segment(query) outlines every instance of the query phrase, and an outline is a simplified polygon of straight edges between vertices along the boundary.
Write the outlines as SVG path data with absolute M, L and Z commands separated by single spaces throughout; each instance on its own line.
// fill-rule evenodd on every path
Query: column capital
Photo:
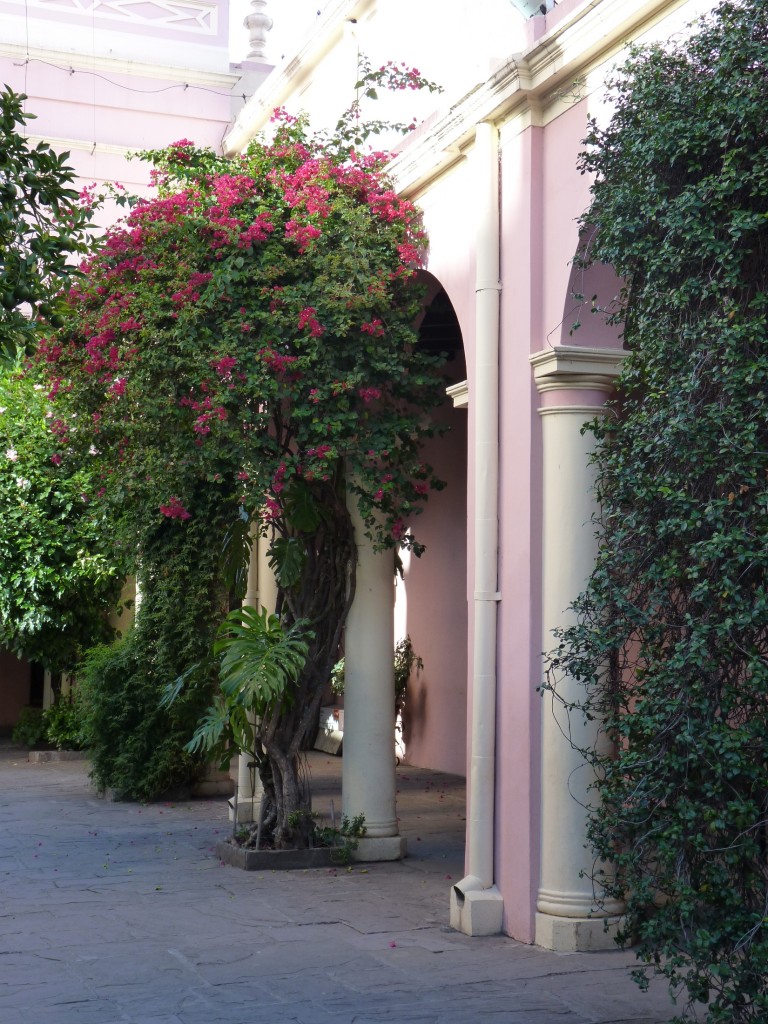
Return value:
M 558 345 L 533 354 L 529 358 L 538 392 L 542 394 L 547 392 L 564 390 L 610 392 L 620 371 L 623 360 L 628 354 L 626 350 L 566 345 Z

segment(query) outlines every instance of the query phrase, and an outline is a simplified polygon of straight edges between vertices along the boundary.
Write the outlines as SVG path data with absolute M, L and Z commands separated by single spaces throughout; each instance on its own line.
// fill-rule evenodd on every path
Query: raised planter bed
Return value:
M 228 842 L 222 841 L 215 845 L 215 853 L 220 860 L 231 866 L 248 871 L 293 870 L 334 867 L 340 864 L 340 850 L 320 847 L 306 850 L 256 850 L 240 847 Z
M 81 761 L 88 760 L 88 751 L 60 750 L 29 750 L 27 760 L 31 763 L 43 763 L 65 761 Z

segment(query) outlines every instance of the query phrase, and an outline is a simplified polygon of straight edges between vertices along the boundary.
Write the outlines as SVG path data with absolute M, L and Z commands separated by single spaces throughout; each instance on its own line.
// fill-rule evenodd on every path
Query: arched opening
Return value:
M 423 670 L 411 674 L 403 718 L 404 761 L 408 764 L 463 776 L 466 772 L 467 642 L 467 536 L 467 413 L 446 394 L 437 415 L 446 432 L 428 442 L 423 456 L 446 485 L 444 490 L 431 492 L 423 513 L 413 521 L 414 532 L 427 549 L 421 558 L 404 558 L 403 578 L 397 580 L 395 639 L 409 635 L 415 652 L 423 659 Z M 446 354 L 443 372 L 444 388 L 459 386 L 467 378 L 464 348 L 458 319 L 447 293 L 431 275 L 425 275 L 428 287 L 427 301 L 419 329 L 421 343 L 432 352 Z
M 592 347 L 615 347 L 617 343 L 617 326 L 608 322 L 608 314 L 615 311 L 622 283 L 611 266 L 597 263 L 587 268 L 581 267 L 577 253 L 573 259 L 560 323 L 557 330 L 549 335 L 550 344 L 581 345 Z

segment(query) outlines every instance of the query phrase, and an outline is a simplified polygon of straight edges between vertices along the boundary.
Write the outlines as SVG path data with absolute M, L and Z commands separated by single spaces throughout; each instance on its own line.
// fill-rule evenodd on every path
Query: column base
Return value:
M 484 889 L 472 889 L 468 891 L 462 891 L 459 885 L 451 887 L 450 900 L 450 926 L 455 929 L 469 936 L 483 936 L 496 935 L 502 933 L 503 907 L 503 897 L 495 886 Z
M 570 918 L 537 913 L 535 919 L 535 944 L 549 950 L 560 952 L 587 952 L 612 950 L 618 948 L 615 939 L 617 932 L 624 923 L 624 918 L 620 916 L 585 918 Z
M 359 840 L 357 849 L 353 852 L 353 860 L 363 862 L 395 861 L 404 858 L 407 854 L 407 845 L 405 837 L 397 835 L 381 837 L 363 837 Z

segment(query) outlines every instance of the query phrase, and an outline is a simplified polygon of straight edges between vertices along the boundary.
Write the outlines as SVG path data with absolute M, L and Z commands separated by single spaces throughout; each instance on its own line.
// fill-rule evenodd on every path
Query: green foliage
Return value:
M 59 695 L 55 702 L 43 712 L 42 718 L 47 741 L 60 750 L 82 750 L 88 746 L 87 726 L 82 698 L 77 687 L 65 696 Z
M 340 827 L 330 826 L 316 826 L 314 839 L 316 844 L 327 847 L 332 849 L 331 857 L 333 864 L 346 865 L 352 862 L 353 855 L 359 846 L 359 840 L 367 834 L 367 828 L 364 814 L 359 814 L 350 819 L 347 815 L 343 815 Z
M 119 552 L 109 550 L 103 539 L 109 535 L 104 508 L 92 501 L 99 486 L 93 466 L 94 456 L 88 452 L 69 460 L 65 471 L 51 461 L 58 443 L 51 430 L 53 422 L 60 434 L 67 432 L 66 423 L 54 419 L 48 395 L 39 375 L 18 366 L 0 366 L 0 521 L 0 644 L 20 656 L 39 662 L 55 671 L 73 668 L 82 650 L 111 636 L 106 613 L 116 605 L 122 578 Z
M 596 175 L 592 204 L 584 220 L 584 260 L 611 262 L 626 282 L 614 313 L 629 349 L 613 417 L 595 423 L 597 490 L 602 507 L 600 553 L 587 590 L 576 602 L 580 624 L 563 631 L 549 668 L 552 688 L 563 670 L 584 683 L 584 701 L 571 711 L 601 720 L 614 749 L 584 751 L 595 769 L 600 805 L 592 814 L 589 837 L 597 856 L 614 860 L 618 875 L 605 894 L 628 900 L 626 935 L 638 939 L 639 976 L 661 973 L 689 1003 L 675 1019 L 740 1024 L 768 1019 L 768 770 L 768 343 L 768 137 L 765 130 L 768 71 L 768 2 L 724 2 L 691 38 L 636 52 L 613 85 L 616 114 L 605 130 L 593 125 L 582 169 Z
M 227 767 L 232 756 L 241 751 L 257 756 L 254 720 L 268 715 L 275 705 L 292 700 L 291 685 L 295 683 L 304 667 L 308 651 L 305 622 L 298 622 L 286 631 L 277 616 L 249 607 L 241 607 L 230 612 L 220 626 L 213 647 L 213 656 L 218 668 L 220 691 L 186 747 L 190 753 L 200 752 L 219 759 Z M 182 690 L 186 679 L 182 677 L 165 693 L 165 703 L 170 706 Z
M 78 674 L 78 684 L 86 704 L 92 776 L 97 786 L 114 790 L 121 797 L 146 801 L 156 799 L 170 789 L 190 783 L 200 772 L 205 760 L 184 750 L 215 691 L 216 677 L 207 658 L 225 602 L 218 581 L 218 561 L 222 522 L 216 520 L 215 504 L 201 494 L 192 506 L 198 515 L 185 528 L 168 521 L 146 535 L 141 552 L 142 601 L 136 624 L 116 645 L 91 650 Z M 181 696 L 170 705 L 160 703 L 167 686 L 190 665 L 196 665 Z
M 356 499 L 370 534 L 381 547 L 408 546 L 421 551 L 408 526 L 438 481 L 420 456 L 421 446 L 434 432 L 429 413 L 443 398 L 438 358 L 421 348 L 414 325 L 423 295 L 415 277 L 425 239 L 416 207 L 397 196 L 383 169 L 387 156 L 351 150 L 348 129 L 361 138 L 377 129 L 352 113 L 333 137 L 312 135 L 305 120 L 276 111 L 272 141 L 256 140 L 233 162 L 181 140 L 165 150 L 143 154 L 154 163 L 158 196 L 138 202 L 84 267 L 84 278 L 68 291 L 66 328 L 41 342 L 37 355 L 68 431 L 54 453 L 64 469 L 92 447 L 98 451 L 101 501 L 117 543 L 137 554 L 146 617 L 161 591 L 146 588 L 148 538 L 166 528 L 180 540 L 200 522 L 200 497 L 205 496 L 207 544 L 225 548 L 226 568 L 216 572 L 242 598 L 249 523 L 266 536 L 279 587 L 276 610 L 286 630 L 307 621 L 308 654 L 288 700 L 272 701 L 259 722 L 257 741 L 265 753 L 263 780 L 277 813 L 277 844 L 291 839 L 287 817 L 304 799 L 298 777 L 298 753 L 316 728 L 319 704 L 354 593 L 356 547 L 346 492 Z M 391 65 L 377 71 L 363 66 L 360 81 L 375 86 L 427 86 L 419 75 Z M 164 686 L 202 658 L 169 659 L 164 680 L 148 652 L 141 674 Z M 226 610 L 224 602 L 209 619 L 214 630 Z M 173 612 L 168 608 L 167 629 L 173 634 Z
M 26 707 L 21 709 L 17 722 L 12 733 L 12 741 L 17 744 L 34 748 L 46 740 L 46 728 L 43 719 L 43 713 L 42 708 Z
M 0 92 L 0 357 L 15 358 L 20 351 L 29 351 L 46 327 L 60 325 L 61 288 L 77 271 L 69 259 L 71 255 L 86 252 L 91 241 L 88 234 L 89 212 L 78 203 L 78 193 L 70 187 L 75 172 L 67 165 L 68 153 L 57 155 L 46 142 L 29 145 L 24 135 L 25 125 L 35 116 L 24 112 L 23 103 L 28 98 L 5 87 Z
M 341 657 L 334 665 L 330 677 L 330 684 L 332 693 L 336 696 L 343 696 L 345 687 L 345 658 Z
M 411 675 L 415 668 L 417 674 L 421 672 L 424 666 L 422 658 L 414 651 L 410 635 L 407 635 L 395 644 L 394 655 L 394 672 L 396 713 L 401 712 L 404 706 L 407 687 Z
M 403 710 L 408 683 L 414 668 L 419 674 L 423 669 L 424 665 L 421 657 L 414 652 L 410 635 L 406 636 L 395 644 L 394 653 L 395 708 L 396 714 Z M 334 695 L 339 696 L 343 695 L 345 684 L 345 659 L 341 658 L 334 666 L 330 677 L 331 689 Z

